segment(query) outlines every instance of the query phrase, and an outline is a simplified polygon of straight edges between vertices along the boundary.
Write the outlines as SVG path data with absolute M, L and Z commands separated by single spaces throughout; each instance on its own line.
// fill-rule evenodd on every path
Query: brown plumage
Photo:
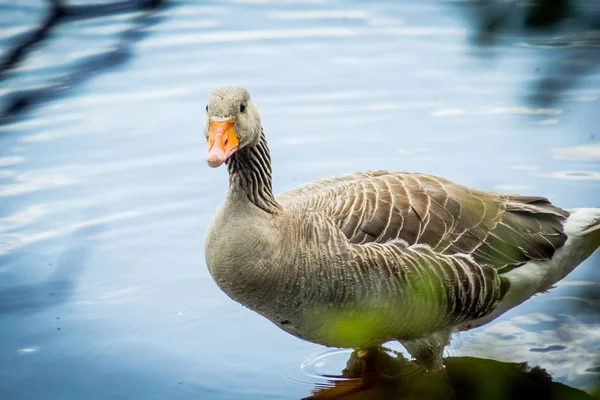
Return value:
M 239 88 L 221 88 L 210 96 L 205 134 L 210 144 L 208 163 L 215 167 L 226 161 L 230 177 L 229 193 L 206 233 L 205 254 L 209 270 L 219 287 L 232 298 L 269 319 L 286 331 L 301 338 L 328 346 L 367 348 L 398 339 L 417 360 L 430 368 L 440 368 L 442 351 L 453 331 L 468 329 L 488 322 L 564 277 L 600 245 L 600 209 L 579 209 L 570 214 L 541 197 L 498 194 L 469 188 L 435 176 L 402 172 L 380 171 L 361 172 L 321 180 L 272 196 L 270 156 L 257 109 L 246 90 Z
M 440 177 L 421 174 L 386 171 L 372 171 L 351 174 L 318 181 L 280 194 L 276 199 L 291 210 L 304 208 L 323 213 L 332 219 L 352 244 L 383 243 L 400 239 L 409 245 L 426 244 L 434 251 L 443 254 L 472 254 L 475 259 L 497 268 L 518 265 L 530 260 L 547 260 L 552 258 L 555 250 L 564 244 L 566 237 L 561 224 L 570 213 L 554 206 L 545 198 L 537 197 L 497 194 L 469 188 Z

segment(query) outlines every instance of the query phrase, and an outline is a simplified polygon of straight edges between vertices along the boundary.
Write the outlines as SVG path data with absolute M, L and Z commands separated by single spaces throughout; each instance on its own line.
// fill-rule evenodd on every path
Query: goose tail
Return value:
M 515 289 L 512 294 L 517 294 L 517 304 L 536 293 L 547 291 L 559 281 L 564 278 L 586 259 L 591 256 L 600 245 L 600 208 L 580 208 L 568 210 L 570 214 L 563 224 L 564 233 L 568 236 L 565 244 L 556 251 L 551 260 L 541 261 L 531 261 L 520 267 L 503 275 Z
M 584 229 L 582 230 L 581 234 L 584 236 L 588 236 L 593 235 L 593 236 L 596 240 L 596 245 L 600 247 L 600 219 L 597 219 Z M 599 210 L 597 209 L 590 209 L 593 210 Z
M 573 264 L 572 270 L 580 263 L 593 254 L 600 246 L 600 208 L 578 208 L 578 209 L 567 210 L 571 213 L 569 217 L 565 222 L 564 229 L 568 237 L 565 247 L 567 247 L 566 256 L 571 255 Z
M 460 326 L 458 330 L 470 329 L 474 327 L 480 326 L 493 320 L 508 310 L 520 304 L 532 296 L 550 289 L 559 281 L 565 277 L 590 256 L 600 247 L 600 208 L 581 208 L 568 210 L 570 214 L 563 224 L 564 229 L 567 239 L 564 245 L 556 250 L 552 259 L 543 261 L 533 260 L 502 275 L 502 279 L 508 282 L 508 290 L 499 304 L 490 314 L 476 321 L 469 321 L 465 326 Z

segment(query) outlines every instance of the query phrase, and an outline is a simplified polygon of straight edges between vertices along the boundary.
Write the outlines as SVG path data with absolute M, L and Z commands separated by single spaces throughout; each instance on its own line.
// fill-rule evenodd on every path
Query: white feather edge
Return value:
M 482 318 L 465 322 L 456 327 L 456 331 L 468 330 L 488 323 L 504 313 L 522 303 L 534 295 L 549 289 L 557 282 L 564 278 L 595 251 L 600 245 L 600 225 L 591 226 L 600 222 L 600 208 L 579 208 L 568 210 L 570 214 L 563 226 L 568 239 L 563 246 L 557 250 L 551 260 L 543 261 L 531 261 L 502 275 L 509 280 L 510 284 L 509 290 L 501 301 L 490 314 Z

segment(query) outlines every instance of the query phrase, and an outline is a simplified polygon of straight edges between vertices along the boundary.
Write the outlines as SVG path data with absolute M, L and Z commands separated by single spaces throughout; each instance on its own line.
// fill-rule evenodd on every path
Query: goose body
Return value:
M 442 368 L 442 352 L 452 332 L 470 329 L 488 322 L 537 293 L 547 290 L 600 246 L 600 208 L 565 211 L 541 197 L 498 194 L 474 189 L 431 175 L 389 171 L 366 171 L 320 180 L 273 196 L 272 191 L 270 156 L 256 106 L 244 88 L 220 88 L 211 94 L 207 108 L 208 115 L 205 132 L 209 145 L 208 163 L 214 168 L 226 162 L 230 177 L 229 193 L 207 230 L 205 246 L 206 262 L 213 279 L 228 296 L 272 321 L 284 330 L 302 339 L 328 346 L 366 349 L 394 339 L 400 341 L 417 361 L 432 369 Z

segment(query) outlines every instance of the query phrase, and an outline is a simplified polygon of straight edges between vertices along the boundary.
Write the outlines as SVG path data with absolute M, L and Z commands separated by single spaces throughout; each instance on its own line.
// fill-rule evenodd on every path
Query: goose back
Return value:
M 420 244 L 429 246 L 434 252 L 442 254 L 471 254 L 475 260 L 494 267 L 500 272 L 507 270 L 531 260 L 550 260 L 556 249 L 561 247 L 566 239 L 562 225 L 568 215 L 567 211 L 558 208 L 542 197 L 503 195 L 466 187 L 437 176 L 402 172 L 380 171 L 368 171 L 324 179 L 282 193 L 276 198 L 290 213 L 301 213 L 307 210 L 326 214 L 353 244 L 384 243 L 400 239 L 410 245 Z

